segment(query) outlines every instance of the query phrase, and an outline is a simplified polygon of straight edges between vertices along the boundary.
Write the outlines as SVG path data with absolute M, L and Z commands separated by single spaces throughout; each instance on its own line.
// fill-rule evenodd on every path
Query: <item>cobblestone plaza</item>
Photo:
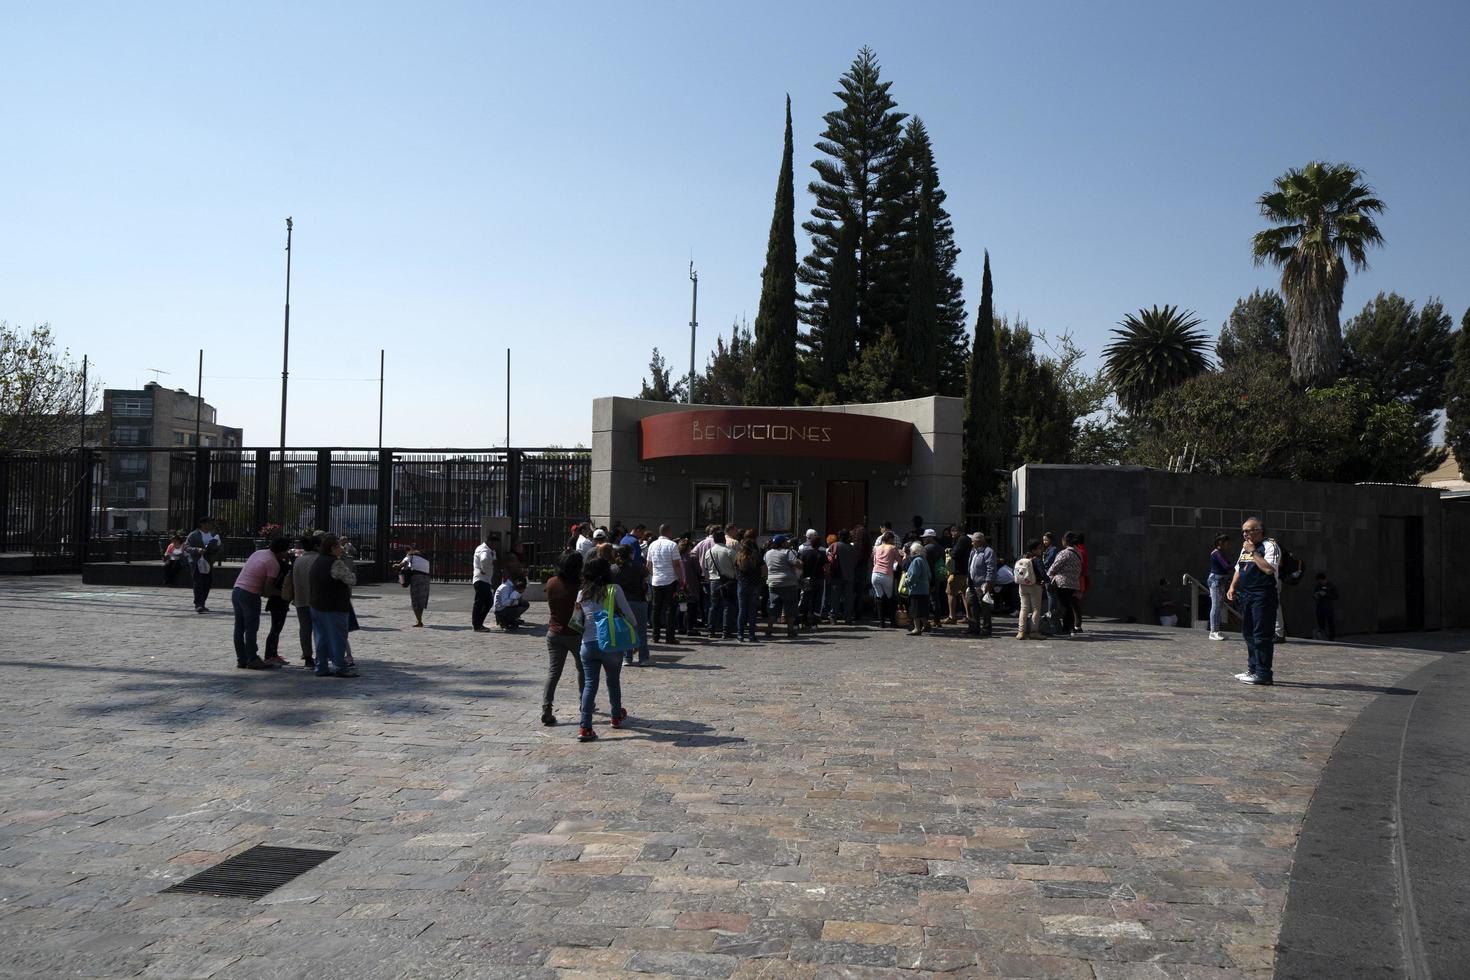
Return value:
M 556 729 L 538 724 L 546 651 L 540 634 L 471 633 L 468 587 L 435 585 L 425 630 L 412 629 L 404 591 L 392 586 L 359 590 L 358 680 L 317 679 L 298 667 L 263 673 L 234 669 L 227 595 L 215 593 L 211 616 L 194 616 L 185 591 L 95 588 L 59 579 L 0 579 L 0 976 L 39 977 L 872 977 L 929 975 L 1137 980 L 1271 976 L 1301 819 L 1337 740 L 1367 704 L 1437 655 L 1415 650 L 1291 642 L 1277 654 L 1277 686 L 1250 689 L 1231 679 L 1244 665 L 1239 643 L 1207 643 L 1203 632 L 1099 623 L 1080 641 L 974 640 L 955 631 L 920 639 L 856 626 L 753 647 L 696 640 L 656 649 L 656 667 L 623 671 L 630 725 L 583 746 L 575 740 L 575 673 L 563 677 Z M 160 893 L 169 885 L 259 843 L 335 849 L 339 854 L 259 901 Z M 296 657 L 293 621 L 282 652 Z

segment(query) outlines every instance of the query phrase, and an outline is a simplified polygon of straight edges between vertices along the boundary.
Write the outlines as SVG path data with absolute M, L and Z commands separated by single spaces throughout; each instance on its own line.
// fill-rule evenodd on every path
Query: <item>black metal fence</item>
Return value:
M 76 566 L 89 561 L 158 561 L 172 533 L 187 533 L 201 516 L 215 517 L 224 543 L 224 560 L 242 560 L 265 539 L 315 529 L 349 535 L 361 559 L 375 564 L 382 575 L 412 545 L 430 559 L 436 579 L 468 580 L 472 553 L 487 529 L 500 535 L 502 551 L 512 547 L 529 567 L 549 564 L 560 550 L 569 524 L 587 517 L 590 499 L 590 452 L 576 449 L 501 449 L 460 451 L 315 449 L 304 450 L 126 447 L 48 454 L 0 453 L 0 552 L 56 557 Z

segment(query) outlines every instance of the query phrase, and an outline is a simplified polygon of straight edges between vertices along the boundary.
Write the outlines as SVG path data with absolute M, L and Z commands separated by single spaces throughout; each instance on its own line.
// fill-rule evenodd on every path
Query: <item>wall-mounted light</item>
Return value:
M 897 472 L 896 476 L 892 484 L 896 487 L 906 487 L 908 484 L 909 469 L 906 467 L 901 467 Z
M 640 471 L 644 484 L 651 484 L 655 482 L 656 478 L 652 467 L 648 465 L 642 465 Z
M 751 481 L 748 475 L 742 479 L 741 485 L 742 489 L 749 489 L 751 485 Z

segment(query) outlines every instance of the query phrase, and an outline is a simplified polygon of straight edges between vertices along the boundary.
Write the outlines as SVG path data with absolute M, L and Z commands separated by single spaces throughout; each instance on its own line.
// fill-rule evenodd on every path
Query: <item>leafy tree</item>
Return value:
M 1051 352 L 1043 358 L 1056 380 L 1061 406 L 1058 416 L 1067 421 L 1070 430 L 1066 451 L 1059 461 L 1082 464 L 1114 464 L 1120 462 L 1127 443 L 1125 430 L 1105 367 L 1090 371 L 1084 367 L 1086 355 L 1069 333 L 1062 333 L 1054 344 L 1042 332 L 1037 337 Z
M 1174 306 L 1155 307 L 1126 315 L 1113 335 L 1117 339 L 1105 349 L 1104 358 L 1107 372 L 1121 404 L 1130 412 L 1142 411 L 1159 394 L 1210 368 L 1205 353 L 1209 339 L 1197 328 L 1202 321 L 1191 311 L 1180 311 Z
M 102 384 L 93 378 L 87 393 L 87 404 L 83 404 L 81 368 L 72 361 L 69 350 L 58 350 L 49 324 L 38 325 L 27 331 L 0 320 L 0 450 L 54 450 L 77 445 L 82 417 L 96 409 Z
M 999 418 L 1002 466 L 1012 469 L 1024 463 L 1057 463 L 1066 461 L 1074 419 L 1070 415 L 1056 376 L 1054 363 L 1037 355 L 1034 349 L 1034 338 L 1025 320 L 1019 319 L 1013 325 L 1003 316 L 995 324 L 999 371 Z
M 1388 482 L 1412 484 L 1442 463 L 1446 453 L 1426 445 L 1420 417 L 1407 402 L 1399 400 L 1381 401 L 1371 385 L 1358 379 L 1344 378 L 1329 388 L 1313 390 L 1307 394 L 1311 401 L 1327 406 L 1339 428 L 1339 437 L 1326 453 L 1336 466 L 1331 478 L 1343 482 Z
M 738 322 L 733 324 L 729 344 L 720 336 L 716 336 L 716 348 L 710 355 L 704 372 L 696 381 L 694 402 L 712 405 L 744 405 L 754 369 L 754 344 L 749 326 Z
M 1348 165 L 1314 161 L 1301 169 L 1291 169 L 1275 180 L 1275 189 L 1257 199 L 1261 214 L 1274 225 L 1254 235 L 1252 249 L 1256 265 L 1269 263 L 1282 269 L 1281 293 L 1285 297 L 1292 379 L 1300 386 L 1329 385 L 1339 376 L 1342 346 L 1339 320 L 1347 271 L 1344 256 L 1357 272 L 1367 268 L 1367 247 L 1384 243 L 1373 217 L 1386 209 L 1364 182 L 1362 172 Z
M 638 398 L 652 401 L 671 402 L 680 400 L 685 390 L 685 380 L 674 382 L 671 376 L 671 369 L 656 346 L 652 352 L 649 368 L 649 379 L 643 380 Z
M 1445 367 L 1452 354 L 1452 321 L 1437 299 L 1429 299 L 1417 313 L 1412 302 L 1394 293 L 1381 293 L 1366 304 L 1360 313 L 1348 321 L 1344 333 L 1344 367 L 1346 375 L 1366 382 L 1379 400 L 1402 400 L 1421 413 L 1433 413 L 1444 405 Z
M 900 142 L 904 114 L 896 111 L 896 103 L 889 93 L 892 82 L 881 81 L 879 61 L 872 50 L 864 46 L 839 82 L 839 107 L 823 116 L 826 126 L 815 148 L 823 155 L 811 164 L 819 177 L 808 186 L 815 200 L 810 219 L 801 226 L 811 236 L 812 248 L 799 269 L 799 279 L 807 288 L 800 313 L 809 330 L 803 341 L 814 360 L 831 362 L 825 334 L 829 288 L 842 227 L 853 225 L 856 328 L 859 349 L 877 339 L 885 322 L 874 314 L 883 288 L 876 278 L 883 245 L 879 217 L 884 212 L 891 186 L 887 178 Z
M 762 275 L 762 289 L 755 325 L 754 372 L 750 381 L 750 403 L 782 406 L 794 403 L 796 391 L 796 348 L 798 337 L 796 283 L 797 267 L 794 222 L 793 144 L 790 100 L 787 96 L 784 143 L 765 265 Z
M 1222 326 L 1215 348 L 1216 356 L 1224 369 L 1228 369 L 1239 360 L 1263 353 L 1286 357 L 1287 351 L 1285 302 L 1275 290 L 1257 290 L 1248 297 L 1237 301 L 1226 324 Z
M 1459 329 L 1453 336 L 1453 351 L 1450 368 L 1446 381 L 1444 402 L 1446 415 L 1445 442 L 1456 458 L 1462 478 L 1470 481 L 1470 309 L 1466 310 Z
M 841 383 L 856 402 L 879 402 L 902 398 L 902 360 L 898 342 L 891 330 L 886 328 L 876 341 L 863 350 L 854 363 L 853 369 L 841 379 Z
M 1002 464 L 1002 450 L 999 420 L 1004 406 L 1000 403 L 1000 378 L 993 306 L 993 286 L 987 250 L 984 254 L 981 298 L 977 315 L 972 354 L 970 358 L 964 414 L 963 452 L 964 495 L 967 510 L 977 511 L 996 484 L 995 472 Z

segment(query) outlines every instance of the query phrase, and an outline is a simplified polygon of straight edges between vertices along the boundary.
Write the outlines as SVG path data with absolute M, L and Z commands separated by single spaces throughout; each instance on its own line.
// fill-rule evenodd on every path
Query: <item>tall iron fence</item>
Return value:
M 590 452 L 577 449 L 416 450 L 264 449 L 121 447 L 50 454 L 0 453 L 0 552 L 60 557 L 76 565 L 89 561 L 156 561 L 173 533 L 187 533 L 202 516 L 214 517 L 224 542 L 223 560 L 242 560 L 265 539 L 315 529 L 348 535 L 361 559 L 375 564 L 383 575 L 408 547 L 417 547 L 431 561 L 436 579 L 465 580 L 471 576 L 470 558 L 484 531 L 492 531 L 530 567 L 549 564 L 562 547 L 569 524 L 587 517 L 590 499 Z

